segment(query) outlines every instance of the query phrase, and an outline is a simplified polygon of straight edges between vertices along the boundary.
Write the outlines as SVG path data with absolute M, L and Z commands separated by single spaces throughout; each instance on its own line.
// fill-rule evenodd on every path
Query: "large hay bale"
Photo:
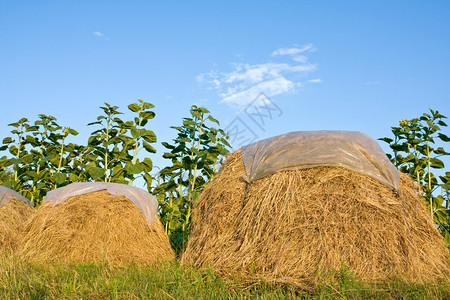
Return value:
M 319 167 L 297 170 L 281 171 L 251 183 L 242 180 L 245 171 L 241 153 L 237 151 L 228 157 L 218 175 L 210 182 L 201 195 L 193 212 L 193 223 L 190 238 L 182 258 L 182 263 L 198 266 L 210 266 L 223 276 L 232 278 L 239 277 L 245 280 L 263 279 L 272 282 L 286 283 L 301 286 L 310 286 L 320 281 L 321 274 L 340 268 L 342 261 L 364 281 L 377 282 L 395 278 L 411 282 L 432 282 L 449 275 L 449 253 L 423 202 L 418 196 L 414 182 L 402 173 L 398 192 L 371 177 L 340 167 Z
M 26 225 L 26 240 L 20 252 L 26 259 L 43 262 L 78 263 L 107 261 L 116 265 L 127 265 L 131 264 L 146 265 L 152 265 L 167 260 L 172 260 L 175 256 L 163 227 L 157 216 L 150 226 L 139 208 L 131 201 L 123 195 L 113 195 L 104 190 L 71 197 L 63 202 L 52 207 L 50 203 L 44 203 L 38 210 L 36 214 Z
M 6 205 L 0 207 L 0 250 L 7 251 L 12 251 L 16 250 L 19 245 L 22 241 L 23 237 L 25 233 L 25 224 L 30 218 L 33 215 L 34 211 L 28 204 L 15 198 L 9 201 Z

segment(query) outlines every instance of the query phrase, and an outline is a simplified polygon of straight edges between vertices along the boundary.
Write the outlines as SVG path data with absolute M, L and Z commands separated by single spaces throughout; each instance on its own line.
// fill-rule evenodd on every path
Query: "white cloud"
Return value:
M 288 48 L 280 48 L 273 52 L 272 55 L 272 56 L 283 55 L 294 55 L 302 53 L 308 51 L 314 51 L 316 50 L 313 45 L 314 44 L 308 44 L 304 46 L 299 48 L 300 47 Z
M 307 62 L 307 57 L 303 55 L 300 55 L 292 57 L 293 60 L 297 62 L 303 63 Z
M 213 70 L 196 76 L 197 81 L 206 85 L 208 89 L 217 90 L 219 96 L 222 102 L 241 108 L 252 102 L 261 92 L 270 97 L 295 92 L 297 87 L 302 85 L 300 78 L 305 76 L 310 72 L 316 70 L 316 65 L 309 63 L 307 57 L 303 54 L 299 54 L 314 50 L 312 43 L 305 46 L 293 48 L 281 48 L 273 52 L 271 56 L 275 58 L 282 55 L 288 56 L 289 60 L 281 62 L 274 61 L 265 63 L 255 64 L 249 64 L 239 63 L 231 64 L 232 70 L 229 72 L 218 72 Z M 321 82 L 321 79 L 313 79 L 308 82 Z
M 312 80 L 308 80 L 308 82 L 313 83 L 321 83 L 322 81 L 322 79 L 310 79 Z
M 240 107 L 245 105 L 254 100 L 259 94 L 263 93 L 270 97 L 279 95 L 288 92 L 292 92 L 297 84 L 283 77 L 280 77 L 275 79 L 271 80 L 264 81 L 260 83 L 249 88 L 239 92 L 226 93 L 219 95 L 222 97 L 222 101 L 229 104 L 236 105 Z
M 93 35 L 103 38 L 106 40 L 109 40 L 109 38 L 102 33 L 97 31 L 96 31 L 92 33 L 94 34 Z
M 284 72 L 303 72 L 315 70 L 315 66 L 311 64 L 301 65 L 292 65 L 285 63 L 266 63 L 262 64 L 251 65 L 245 64 L 235 65 L 235 71 L 228 73 L 224 74 L 224 78 L 226 83 L 232 83 L 242 81 L 242 82 L 250 84 L 262 82 L 268 78 L 275 78 L 282 77 Z
M 377 81 L 369 81 L 364 83 L 366 85 L 376 85 L 380 83 Z

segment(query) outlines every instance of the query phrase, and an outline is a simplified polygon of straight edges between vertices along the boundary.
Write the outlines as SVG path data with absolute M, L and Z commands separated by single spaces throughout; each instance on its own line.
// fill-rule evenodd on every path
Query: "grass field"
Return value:
M 215 275 L 211 269 L 197 269 L 181 266 L 176 263 L 166 264 L 158 268 L 129 267 L 121 268 L 112 266 L 107 263 L 66 266 L 31 264 L 3 255 L 0 264 L 0 299 L 7 299 L 231 299 L 385 299 L 450 299 L 450 286 L 448 282 L 440 285 L 416 285 L 397 282 L 375 285 L 369 285 L 361 283 L 344 267 L 326 276 L 321 284 L 307 291 L 287 286 L 274 286 L 263 282 L 255 283 L 251 285 L 242 285 L 239 280 L 231 281 L 225 281 Z

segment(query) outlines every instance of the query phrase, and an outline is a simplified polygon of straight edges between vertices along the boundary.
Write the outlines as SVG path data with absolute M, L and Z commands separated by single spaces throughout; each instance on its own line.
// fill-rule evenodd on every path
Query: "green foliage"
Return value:
M 75 130 L 68 128 L 62 128 L 56 121 L 56 117 L 40 114 L 38 119 L 31 126 L 25 117 L 14 123 L 8 125 L 14 128 L 11 132 L 14 136 L 3 139 L 3 145 L 0 150 L 8 150 L 12 157 L 8 159 L 5 157 L 0 160 L 1 167 L 12 167 L 13 176 L 2 184 L 18 191 L 35 203 L 39 203 L 47 190 L 54 188 L 64 183 L 69 171 L 65 167 L 70 159 L 67 151 L 71 146 L 65 144 L 65 139 L 70 135 L 75 135 L 79 134 Z
M 92 132 L 88 142 L 88 148 L 89 150 L 86 156 L 87 163 L 85 168 L 94 181 L 99 181 L 110 182 L 113 177 L 113 182 L 121 182 L 116 178 L 120 176 L 113 176 L 113 170 L 122 169 L 122 166 L 119 157 L 121 155 L 120 146 L 123 140 L 121 135 L 127 130 L 122 128 L 123 126 L 123 121 L 116 116 L 122 113 L 117 111 L 118 107 L 116 106 L 111 106 L 107 103 L 105 103 L 106 107 L 100 107 L 103 111 L 105 115 L 98 116 L 96 122 L 89 123 L 88 126 L 95 125 L 100 125 L 102 128 Z
M 444 145 L 450 141 L 450 138 L 441 132 L 441 127 L 447 127 L 447 124 L 442 120 L 447 118 L 438 112 L 430 109 L 430 113 L 425 113 L 419 118 L 415 118 L 411 120 L 402 120 L 399 127 L 391 127 L 394 138 L 381 138 L 380 140 L 385 141 L 391 147 L 393 154 L 387 154 L 391 161 L 403 172 L 411 176 L 420 185 L 422 190 L 420 195 L 427 204 L 430 210 L 430 214 L 438 225 L 442 233 L 445 237 L 446 241 L 450 242 L 449 225 L 449 202 L 448 193 L 450 185 L 450 173 L 448 172 L 443 176 L 436 177 L 433 173 L 433 169 L 444 169 L 444 164 L 440 157 L 450 155 L 442 146 L 437 146 L 438 143 Z M 436 191 L 440 187 L 445 191 L 445 195 L 440 195 L 436 196 Z
M 210 179 L 217 173 L 221 158 L 229 152 L 229 145 L 227 141 L 227 134 L 221 129 L 215 129 L 212 125 L 220 126 L 219 121 L 212 117 L 206 108 L 194 106 L 190 110 L 190 117 L 183 119 L 182 126 L 170 127 L 177 131 L 177 136 L 172 143 L 162 142 L 163 146 L 169 150 L 162 156 L 171 161 L 170 165 L 159 171 L 159 182 L 153 193 L 157 197 L 161 207 L 160 215 L 174 247 L 179 252 L 182 248 L 187 238 L 193 204 Z
M 13 173 L 9 168 L 1 167 L 0 168 L 0 185 L 3 185 L 3 183 L 12 179 L 13 177 Z M 6 156 L 4 156 L 0 158 L 0 166 L 2 163 L 2 161 L 4 161 L 7 159 Z
M 105 115 L 98 116 L 97 121 L 89 124 L 103 127 L 93 132 L 86 146 L 66 142 L 68 138 L 79 133 L 72 128 L 59 126 L 55 117 L 40 114 L 39 119 L 32 124 L 25 118 L 8 125 L 13 128 L 11 137 L 4 138 L 0 151 L 8 151 L 9 155 L 0 157 L 0 180 L 2 185 L 16 190 L 35 203 L 39 205 L 47 191 L 73 182 L 86 181 L 102 181 L 126 183 L 132 184 L 133 180 L 139 177 L 144 177 L 150 190 L 152 179 L 150 172 L 153 168 L 151 159 L 147 157 L 142 160 L 138 159 L 138 154 L 143 148 L 145 152 L 154 153 L 155 149 L 149 144 L 156 143 L 156 136 L 154 132 L 145 128 L 149 120 L 154 118 L 153 105 L 142 100 L 127 106 L 135 116 L 133 121 L 123 122 L 119 117 L 118 107 L 105 103 L 106 107 L 101 107 Z
M 129 104 L 128 108 L 136 115 L 133 121 L 124 122 L 117 116 L 123 113 L 120 113 L 117 106 L 110 106 L 107 102 L 105 107 L 101 107 L 104 113 L 98 117 L 96 122 L 89 123 L 88 125 L 100 125 L 101 128 L 93 132 L 88 141 L 88 150 L 85 156 L 86 160 L 86 169 L 92 180 L 97 181 L 124 183 L 131 184 L 138 176 L 142 176 L 149 184 L 147 186 L 150 191 L 152 176 L 149 174 L 153 167 L 151 159 L 146 158 L 141 161 L 138 157 L 138 153 L 142 150 L 153 154 L 157 151 L 150 145 L 156 142 L 156 136 L 154 132 L 145 128 L 149 120 L 154 118 L 155 113 L 149 109 L 155 106 L 142 100 L 138 100 L 138 103 Z

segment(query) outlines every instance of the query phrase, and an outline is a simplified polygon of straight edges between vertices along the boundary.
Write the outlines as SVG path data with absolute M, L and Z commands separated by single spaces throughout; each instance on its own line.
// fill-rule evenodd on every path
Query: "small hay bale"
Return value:
M 249 184 L 242 180 L 245 170 L 240 150 L 228 157 L 218 175 L 210 182 L 201 195 L 193 212 L 193 220 L 190 237 L 185 251 L 182 256 L 181 263 L 199 267 L 209 265 L 219 274 L 225 277 L 252 281 L 260 279 L 275 283 L 285 283 L 303 287 L 310 287 L 319 282 L 327 272 L 338 269 L 343 261 L 362 280 L 368 282 L 380 282 L 394 278 L 410 282 L 433 282 L 450 275 L 448 251 L 423 202 L 418 196 L 414 182 L 402 173 L 398 193 L 373 178 L 339 167 L 318 167 L 292 171 L 281 171 Z
M 0 208 L 0 250 L 8 252 L 16 250 L 21 242 L 23 237 L 25 233 L 25 224 L 28 219 L 30 219 L 34 212 L 34 209 L 24 202 L 13 197 L 9 202 Z
M 121 195 L 111 195 L 106 190 L 102 190 L 72 197 L 59 204 L 52 207 L 50 203 L 43 204 L 38 210 L 36 214 L 26 225 L 26 241 L 21 249 L 20 254 L 28 260 L 44 262 L 74 263 L 101 262 L 106 261 L 120 266 L 133 264 L 142 265 L 153 265 L 174 259 L 175 255 L 168 238 L 161 223 L 157 217 L 150 226 L 137 206 L 127 198 Z

